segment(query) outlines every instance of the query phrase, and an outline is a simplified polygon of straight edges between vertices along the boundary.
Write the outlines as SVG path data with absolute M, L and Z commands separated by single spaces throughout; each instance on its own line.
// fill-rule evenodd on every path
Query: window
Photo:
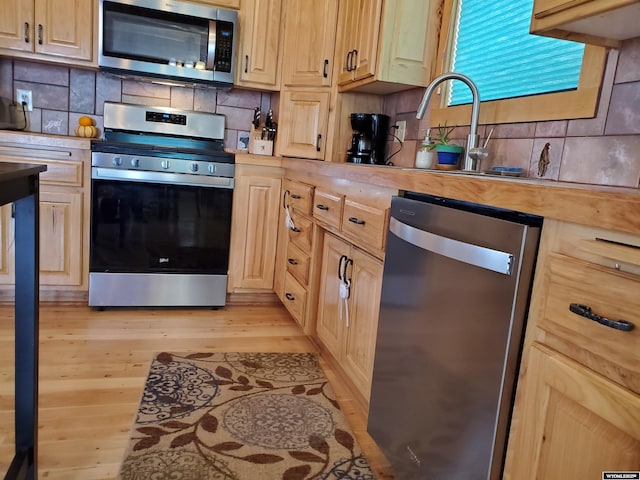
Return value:
M 488 124 L 593 117 L 596 111 L 599 90 L 607 52 L 603 48 L 528 34 L 533 0 L 491 0 L 444 0 L 443 23 L 437 64 L 441 66 L 440 73 L 455 71 L 468 75 L 478 86 L 482 103 L 480 110 L 480 123 Z M 430 124 L 446 122 L 450 125 L 469 125 L 471 94 L 466 85 L 458 81 L 442 84 L 439 106 L 434 95 Z M 520 73 L 507 70 L 514 66 Z

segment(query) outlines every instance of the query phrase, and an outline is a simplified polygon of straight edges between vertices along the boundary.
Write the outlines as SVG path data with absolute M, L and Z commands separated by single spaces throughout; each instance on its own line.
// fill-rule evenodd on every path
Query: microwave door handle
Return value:
M 206 69 L 214 72 L 215 60 L 216 43 L 217 35 L 217 22 L 214 20 L 210 20 L 209 23 L 208 51 Z

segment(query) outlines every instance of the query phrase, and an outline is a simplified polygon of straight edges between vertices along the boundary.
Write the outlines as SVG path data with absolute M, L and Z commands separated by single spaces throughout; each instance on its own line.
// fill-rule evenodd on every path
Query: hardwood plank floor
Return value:
M 318 352 L 316 346 L 302 332 L 281 305 L 231 305 L 219 310 L 200 309 L 184 310 L 115 309 L 97 312 L 84 305 L 61 305 L 42 303 L 40 310 L 39 454 L 39 478 L 57 480 L 109 480 L 115 478 L 121 461 L 153 354 L 157 352 L 222 351 Z M 0 473 L 4 474 L 14 453 L 13 390 L 14 386 L 13 308 L 0 305 Z M 326 357 L 321 353 L 320 361 L 348 420 L 366 455 L 380 479 L 393 479 L 385 459 L 366 432 L 366 417 Z

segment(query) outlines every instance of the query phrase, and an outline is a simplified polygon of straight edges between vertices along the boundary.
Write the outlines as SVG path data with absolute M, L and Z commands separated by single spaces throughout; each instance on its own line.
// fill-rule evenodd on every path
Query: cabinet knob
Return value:
M 298 265 L 298 263 L 295 259 L 291 258 L 289 258 L 288 261 L 289 264 L 294 265 Z
M 292 294 L 287 292 L 286 294 L 285 292 L 285 295 L 286 299 L 290 301 L 294 301 L 295 299 L 295 298 Z

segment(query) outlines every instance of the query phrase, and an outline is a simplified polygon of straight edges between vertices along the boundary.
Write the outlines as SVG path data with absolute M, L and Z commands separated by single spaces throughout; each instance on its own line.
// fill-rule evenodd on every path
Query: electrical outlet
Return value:
M 397 128 L 395 133 L 394 142 L 395 143 L 404 142 L 405 138 L 406 130 L 406 121 L 397 121 L 396 124 Z
M 33 111 L 32 91 L 30 90 L 16 89 L 16 100 L 19 104 L 26 103 L 25 107 L 26 111 Z

